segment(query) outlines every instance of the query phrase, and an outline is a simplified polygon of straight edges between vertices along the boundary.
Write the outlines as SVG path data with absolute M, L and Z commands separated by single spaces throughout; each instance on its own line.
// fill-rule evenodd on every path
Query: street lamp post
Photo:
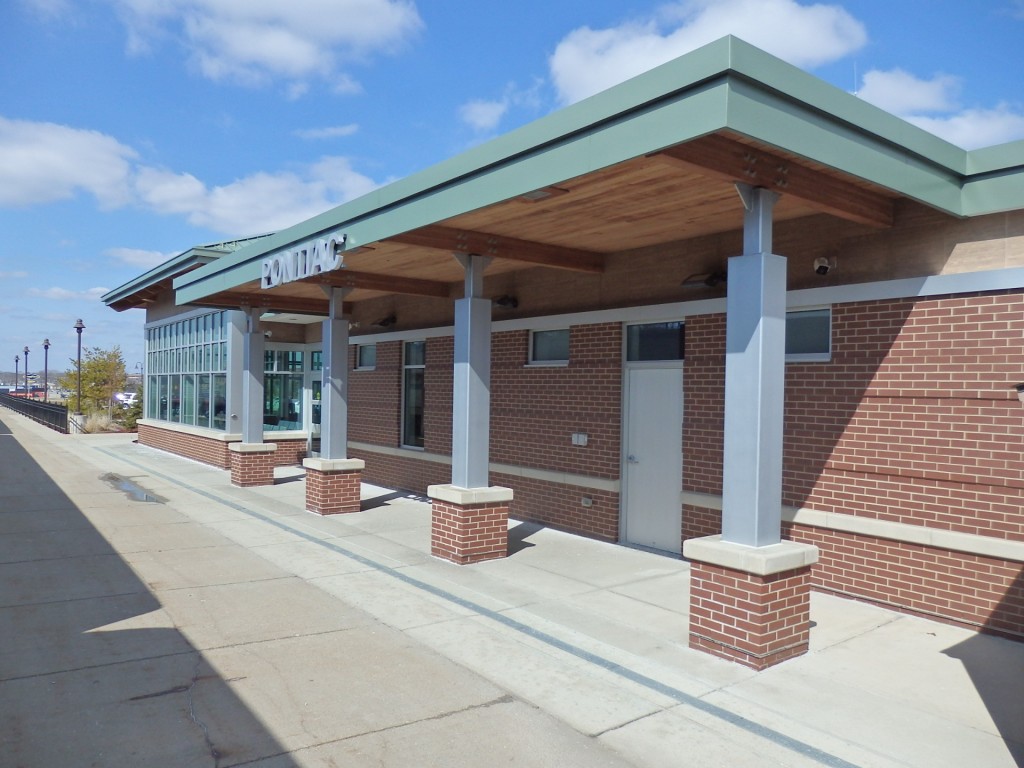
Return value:
M 44 356 L 44 402 L 48 402 L 48 350 L 50 345 L 49 338 L 43 340 Z
M 81 342 L 82 332 L 85 328 L 83 321 L 79 318 L 73 326 L 77 333 L 77 401 L 78 413 L 82 413 L 82 384 L 81 353 Z
M 20 356 L 15 354 L 16 373 L 14 385 L 14 394 L 17 395 L 17 388 L 19 376 L 19 372 Z
M 25 393 L 26 399 L 31 399 L 28 380 L 29 368 L 29 347 L 26 345 L 23 350 L 24 354 L 24 359 Z

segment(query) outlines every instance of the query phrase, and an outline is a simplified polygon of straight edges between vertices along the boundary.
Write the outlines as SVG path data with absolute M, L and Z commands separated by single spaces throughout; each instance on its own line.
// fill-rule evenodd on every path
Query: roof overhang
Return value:
M 325 286 L 352 288 L 345 300 L 354 302 L 390 293 L 445 297 L 459 294 L 462 271 L 450 254 L 473 252 L 494 257 L 488 275 L 540 266 L 573 271 L 600 271 L 606 254 L 739 228 L 742 217 L 734 182 L 773 188 L 782 195 L 775 214 L 781 221 L 825 212 L 871 228 L 891 225 L 895 200 L 911 199 L 957 217 L 1024 206 L 1024 142 L 975 155 L 953 146 L 731 36 L 442 163 L 261 240 L 174 279 L 177 303 L 264 307 L 281 311 L 326 312 Z M 260 287 L 263 259 L 339 231 L 345 235 L 343 267 L 265 290 Z

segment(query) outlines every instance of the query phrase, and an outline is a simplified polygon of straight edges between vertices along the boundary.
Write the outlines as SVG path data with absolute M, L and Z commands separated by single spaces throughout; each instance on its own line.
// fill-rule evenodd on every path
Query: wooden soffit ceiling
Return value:
M 825 213 L 874 228 L 892 226 L 894 195 L 735 135 L 715 134 L 573 178 L 530 195 L 514 198 L 346 252 L 344 269 L 262 291 L 256 281 L 208 298 L 204 303 L 221 306 L 262 306 L 275 311 L 326 311 L 325 285 L 352 288 L 345 301 L 355 302 L 388 294 L 405 294 L 446 299 L 461 294 L 462 268 L 451 254 L 472 253 L 493 257 L 487 275 L 538 267 L 594 273 L 602 272 L 605 255 L 742 228 L 743 207 L 735 188 L 737 182 L 768 188 L 781 193 L 773 215 L 777 222 Z

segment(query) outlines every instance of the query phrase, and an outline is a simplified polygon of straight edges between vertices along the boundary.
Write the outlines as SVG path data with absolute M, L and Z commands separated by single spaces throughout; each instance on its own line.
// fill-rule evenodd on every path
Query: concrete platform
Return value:
M 513 521 L 511 557 L 462 568 L 430 557 L 428 501 L 364 484 L 362 512 L 325 519 L 305 512 L 302 469 L 279 469 L 275 486 L 245 489 L 231 486 L 229 474 L 137 445 L 132 435 L 62 436 L 6 411 L 0 413 L 0 766 L 501 766 L 1012 766 L 1024 763 L 1024 645 L 838 598 L 813 596 L 811 653 L 759 674 L 686 648 L 689 565 L 682 560 L 600 543 Z

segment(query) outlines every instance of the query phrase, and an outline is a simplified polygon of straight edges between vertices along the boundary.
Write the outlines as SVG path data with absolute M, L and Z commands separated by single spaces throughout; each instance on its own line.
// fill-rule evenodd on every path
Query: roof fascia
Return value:
M 968 164 L 968 153 L 734 37 L 726 37 L 628 81 L 427 169 L 256 242 L 173 280 L 178 304 L 185 304 L 259 278 L 262 256 L 343 228 L 349 249 L 439 221 L 725 128 L 853 174 L 955 215 L 964 215 L 962 187 Z
M 725 124 L 727 102 L 728 40 L 724 39 L 630 81 L 630 88 L 610 89 L 432 167 L 278 233 L 175 280 L 178 304 L 184 304 L 259 278 L 261 256 L 343 227 L 348 249 L 370 243 L 554 184 L 718 130 Z
M 223 252 L 205 248 L 193 248 L 167 260 L 138 277 L 104 294 L 100 299 L 108 306 L 138 291 L 181 273 L 194 265 L 199 264 L 205 265 L 214 262 Z
M 974 150 L 969 153 L 968 168 L 971 175 L 964 184 L 964 215 L 976 215 L 1020 209 L 1024 208 L 1024 141 L 1017 141 L 991 147 Z

